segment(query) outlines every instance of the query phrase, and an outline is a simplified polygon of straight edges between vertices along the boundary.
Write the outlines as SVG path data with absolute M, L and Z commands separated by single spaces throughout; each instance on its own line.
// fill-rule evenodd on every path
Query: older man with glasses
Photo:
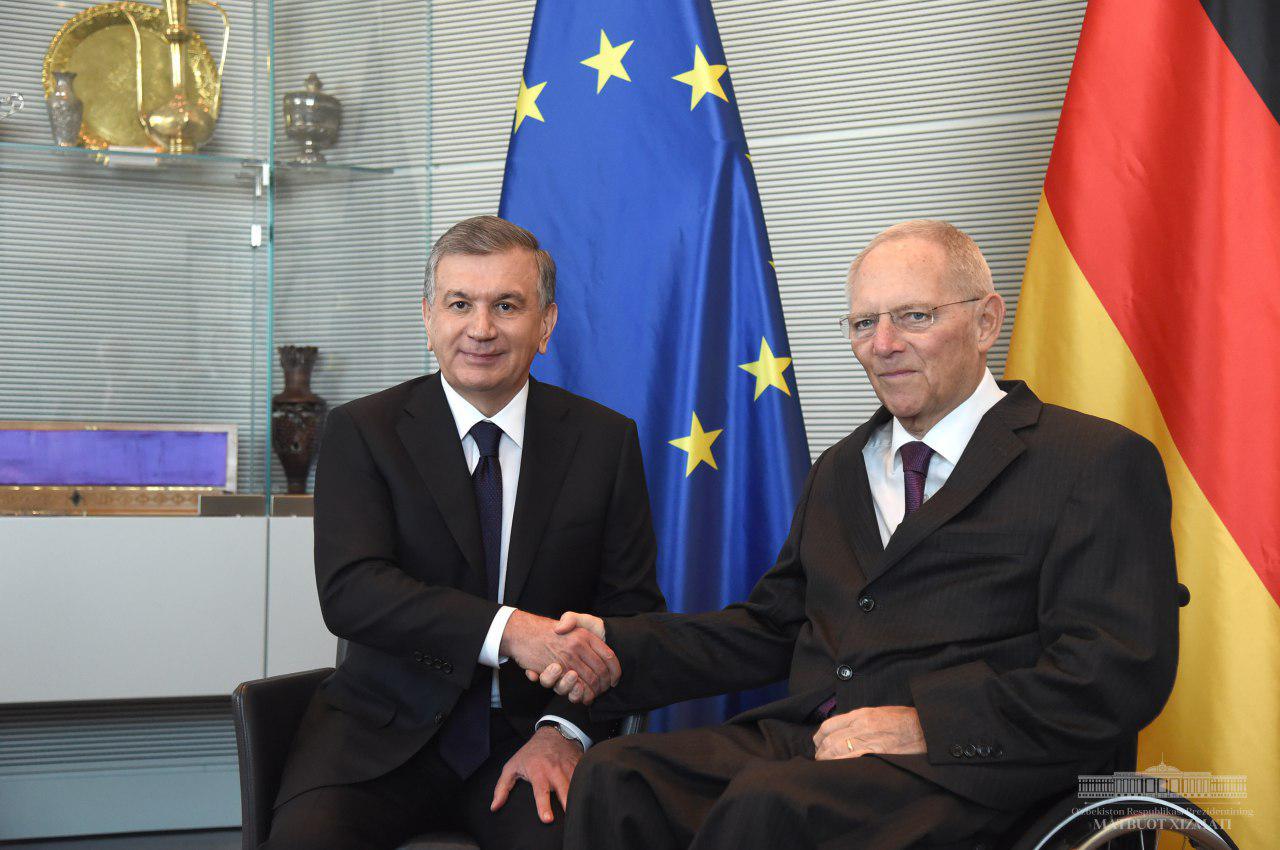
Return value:
M 1041 402 L 1022 382 L 996 382 L 985 364 L 1006 313 L 982 254 L 970 237 L 944 221 L 911 221 L 883 231 L 853 261 L 846 286 L 850 309 L 840 325 L 884 407 L 815 462 L 778 561 L 744 602 L 717 612 L 606 618 L 566 614 L 558 628 L 586 627 L 607 641 L 622 663 L 620 683 L 594 703 L 592 715 L 606 717 L 788 678 L 788 696 L 715 727 L 608 741 L 588 753 L 573 778 L 565 839 L 568 848 L 835 848 L 966 847 L 1005 828 L 1037 800 L 1075 788 L 1078 775 L 1111 771 L 1116 754 L 1159 712 L 1173 685 L 1177 653 L 1177 602 L 1168 487 L 1160 455 L 1149 442 L 1119 425 Z M 576 676 L 550 664 L 541 675 L 543 684 L 572 695 Z

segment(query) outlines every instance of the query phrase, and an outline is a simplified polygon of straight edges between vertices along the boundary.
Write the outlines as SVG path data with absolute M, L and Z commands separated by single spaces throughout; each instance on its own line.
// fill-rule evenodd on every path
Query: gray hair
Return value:
M 992 273 L 979 247 L 971 237 L 951 223 L 939 220 L 916 219 L 891 226 L 874 237 L 858 254 L 851 263 L 847 279 L 848 294 L 852 296 L 853 283 L 863 260 L 874 249 L 889 242 L 912 238 L 918 238 L 935 244 L 943 249 L 946 259 L 945 283 L 961 298 L 980 298 L 995 292 Z
M 434 303 L 435 283 L 439 263 L 443 257 L 451 255 L 487 255 L 501 252 L 514 248 L 523 248 L 532 252 L 538 269 L 538 290 L 540 306 L 544 310 L 555 301 L 556 266 L 548 252 L 540 248 L 538 240 L 530 231 L 496 216 L 484 215 L 462 220 L 451 227 L 437 239 L 430 252 L 427 262 L 422 297 L 430 304 Z

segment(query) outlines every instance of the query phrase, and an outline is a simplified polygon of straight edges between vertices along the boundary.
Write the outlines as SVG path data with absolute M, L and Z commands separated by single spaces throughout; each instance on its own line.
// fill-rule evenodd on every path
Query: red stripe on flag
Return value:
M 1172 435 L 1201 488 L 1273 596 L 1280 602 L 1280 353 L 1280 128 L 1196 0 L 1095 0 L 1089 5 L 1046 181 L 1046 196 L 1068 247 L 1133 352 L 1154 393 Z

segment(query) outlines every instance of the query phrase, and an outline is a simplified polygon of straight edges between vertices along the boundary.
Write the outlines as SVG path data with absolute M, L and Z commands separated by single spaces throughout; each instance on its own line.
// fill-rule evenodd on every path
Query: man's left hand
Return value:
M 928 752 L 916 708 L 905 706 L 865 707 L 833 716 L 822 723 L 814 737 L 816 761 L 858 757 L 867 754 L 922 754 Z
M 543 726 L 536 731 L 529 741 L 514 754 L 504 767 L 495 788 L 491 811 L 496 811 L 505 804 L 511 791 L 520 779 L 530 783 L 540 820 L 550 824 L 554 819 L 551 797 L 552 791 L 559 798 L 562 808 L 567 809 L 570 782 L 573 772 L 583 753 L 581 745 L 565 738 L 552 726 Z

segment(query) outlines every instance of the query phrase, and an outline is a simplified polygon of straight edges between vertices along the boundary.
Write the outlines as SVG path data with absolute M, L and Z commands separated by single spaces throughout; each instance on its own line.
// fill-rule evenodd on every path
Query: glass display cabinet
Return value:
M 21 93 L 26 107 L 0 121 L 0 214 L 5 308 L 0 311 L 0 418 L 13 423 L 234 425 L 234 493 L 265 494 L 286 490 L 286 476 L 271 448 L 272 397 L 284 388 L 276 349 L 282 345 L 317 346 L 313 389 L 332 404 L 420 372 L 426 357 L 412 303 L 426 253 L 427 24 L 333 2 L 275 3 L 223 0 L 221 17 L 210 5 L 171 0 L 165 8 L 129 1 L 80 8 L 64 2 L 20 0 L 23 22 L 4 22 L 0 91 Z M 67 490 L 24 501 L 0 500 L 3 513 L 152 513 L 156 505 L 119 497 L 107 500 Z M 186 91 L 186 125 L 208 124 L 206 130 L 173 133 L 172 92 Z M 165 41 L 164 29 L 180 18 L 190 36 L 177 45 Z M 198 512 L 196 499 L 170 500 L 166 510 Z M 79 121 L 57 141 L 69 102 Z M 218 73 L 226 17 L 226 60 Z
M 272 442 L 272 417 L 293 429 L 276 443 L 304 443 L 320 398 L 328 407 L 421 374 L 429 362 L 417 307 L 428 244 L 429 14 L 417 4 L 351 4 L 333 0 L 220 0 L 230 32 L 220 72 L 224 18 L 211 4 L 10 0 L 0 21 L 0 494 L 0 738 L 15 745 L 0 779 L 0 840 L 60 835 L 238 824 L 234 746 L 226 697 L 239 681 L 332 663 L 334 645 L 319 616 L 311 565 L 311 531 L 306 498 L 270 499 L 291 489 Z M 289 381 L 281 367 L 282 346 L 292 347 Z

